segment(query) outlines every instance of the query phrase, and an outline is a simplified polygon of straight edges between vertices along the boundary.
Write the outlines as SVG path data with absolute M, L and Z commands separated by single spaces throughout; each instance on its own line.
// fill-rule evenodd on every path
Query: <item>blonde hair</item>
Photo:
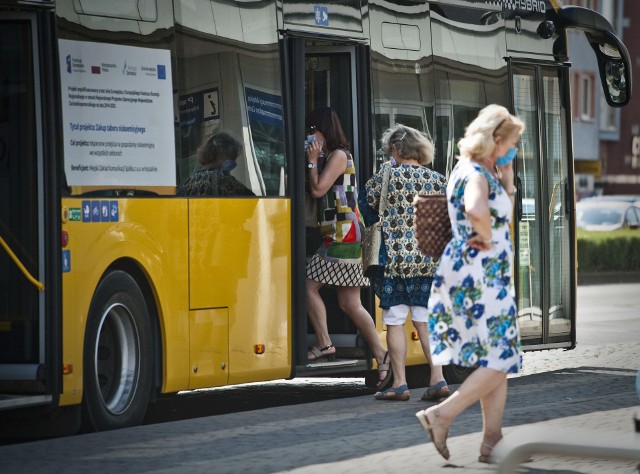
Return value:
M 475 160 L 481 159 L 489 155 L 494 151 L 496 144 L 494 138 L 499 137 L 505 140 L 517 132 L 520 134 L 524 131 L 525 126 L 523 121 L 510 113 L 505 107 L 496 104 L 492 104 L 483 108 L 467 128 L 464 137 L 459 140 L 458 145 L 460 155 Z
M 427 134 L 413 128 L 400 124 L 396 124 L 395 126 L 386 130 L 383 135 L 381 140 L 383 152 L 388 155 L 391 147 L 395 147 L 398 154 L 401 158 L 409 160 L 415 159 L 422 165 L 430 164 L 434 159 L 435 149 L 432 139 Z

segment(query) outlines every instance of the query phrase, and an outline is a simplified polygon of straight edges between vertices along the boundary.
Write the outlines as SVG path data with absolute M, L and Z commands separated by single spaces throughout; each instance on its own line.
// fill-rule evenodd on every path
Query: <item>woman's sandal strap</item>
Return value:
M 323 352 L 330 349 L 334 347 L 333 344 L 330 344 L 326 346 L 322 348 L 321 348 L 316 345 L 313 346 L 310 350 L 311 354 L 316 357 L 316 359 L 320 358 L 328 355 Z

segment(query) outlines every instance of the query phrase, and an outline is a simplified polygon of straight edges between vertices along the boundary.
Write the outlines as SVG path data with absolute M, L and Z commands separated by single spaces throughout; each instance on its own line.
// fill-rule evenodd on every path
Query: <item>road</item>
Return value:
M 241 473 L 250 472 L 273 473 L 379 473 L 400 472 L 407 474 L 430 472 L 494 472 L 495 467 L 477 463 L 482 424 L 479 407 L 474 406 L 461 415 L 452 426 L 448 443 L 453 456 L 448 463 L 439 457 L 416 421 L 414 413 L 427 405 L 419 399 L 422 390 L 414 389 L 408 402 L 376 402 L 369 392 L 351 397 L 272 407 L 164 423 L 156 423 L 129 429 L 4 446 L 0 446 L 0 472 L 5 473 L 157 473 Z M 525 354 L 523 373 L 509 378 L 509 393 L 505 415 L 505 434 L 523 426 L 541 424 L 549 429 L 560 426 L 580 432 L 592 430 L 594 441 L 611 433 L 631 434 L 631 417 L 639 407 L 635 386 L 635 377 L 640 362 L 640 284 L 584 286 L 578 288 L 578 347 L 571 351 L 558 350 Z M 536 474 L 552 472 L 575 473 L 632 473 L 637 462 L 558 458 L 547 455 L 536 455 L 521 472 Z M 312 389 L 314 383 L 319 391 L 332 389 L 326 382 L 303 382 L 282 393 L 283 398 Z M 229 388 L 219 390 L 228 398 L 239 392 Z M 261 394 L 258 384 L 251 389 L 257 399 Z

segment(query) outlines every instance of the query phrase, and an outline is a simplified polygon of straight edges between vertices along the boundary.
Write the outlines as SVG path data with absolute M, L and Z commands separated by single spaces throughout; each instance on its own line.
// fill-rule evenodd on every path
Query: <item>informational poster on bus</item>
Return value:
M 69 185 L 82 186 L 116 186 L 121 187 L 176 186 L 173 101 L 170 52 L 164 50 L 79 41 L 59 40 L 65 163 L 66 178 Z

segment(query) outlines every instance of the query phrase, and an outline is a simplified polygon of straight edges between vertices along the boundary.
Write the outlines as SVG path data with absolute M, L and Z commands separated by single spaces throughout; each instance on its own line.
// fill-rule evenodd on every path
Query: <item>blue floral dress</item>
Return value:
M 508 195 L 500 183 L 483 166 L 462 157 L 452 172 L 447 188 L 448 209 L 454 235 L 445 249 L 433 282 L 429 306 L 430 316 L 429 320 L 430 344 L 434 364 L 443 365 L 451 363 L 466 367 L 485 367 L 508 373 L 520 372 L 522 358 L 517 321 L 516 305 L 512 282 L 513 251 L 510 235 L 510 222 L 512 215 L 512 206 Z M 489 204 L 492 221 L 492 248 L 487 251 L 479 251 L 467 246 L 466 241 L 476 233 L 464 212 L 464 190 L 469 178 L 476 174 L 483 174 L 489 183 Z

